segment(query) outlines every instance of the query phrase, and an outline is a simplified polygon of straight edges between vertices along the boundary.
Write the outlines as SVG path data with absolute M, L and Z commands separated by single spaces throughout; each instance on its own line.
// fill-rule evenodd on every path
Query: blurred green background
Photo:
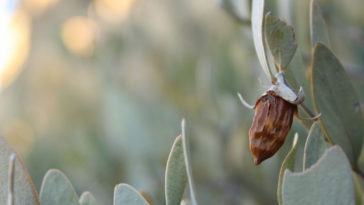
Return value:
M 276 204 L 276 188 L 280 165 L 290 146 L 294 132 L 300 132 L 298 156 L 302 156 L 303 146 L 307 133 L 299 122 L 295 122 L 283 148 L 273 157 L 256 167 L 249 149 L 248 132 L 254 113 L 241 106 L 235 92 L 241 92 L 248 101 L 253 103 L 270 84 L 262 72 L 253 48 L 250 26 L 240 24 L 219 6 L 215 0 L 78 0 L 7 0 L 1 3 L 0 27 L 0 83 L 2 91 L 0 102 L 0 132 L 22 156 L 38 191 L 43 176 L 50 167 L 60 169 L 70 178 L 78 193 L 88 190 L 94 193 L 100 204 L 111 204 L 114 185 L 124 182 L 148 193 L 155 204 L 164 204 L 164 171 L 168 155 L 174 139 L 180 134 L 180 120 L 186 117 L 197 195 L 201 204 Z M 362 102 L 364 98 L 364 3 L 360 0 L 322 0 L 321 5 L 328 26 L 332 48 L 344 65 L 352 78 Z M 311 51 L 308 22 L 309 18 L 309 0 L 270 0 L 267 8 L 291 24 L 295 29 L 300 52 L 305 66 L 309 67 Z M 248 20 L 250 1 L 230 0 L 240 17 Z M 360 167 L 364 167 L 363 156 Z

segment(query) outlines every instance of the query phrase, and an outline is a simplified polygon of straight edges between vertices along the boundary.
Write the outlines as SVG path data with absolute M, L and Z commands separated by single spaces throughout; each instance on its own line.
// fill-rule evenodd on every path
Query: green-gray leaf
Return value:
M 147 205 L 149 204 L 140 193 L 131 186 L 127 184 L 117 184 L 119 185 L 115 186 L 114 193 L 114 205 Z
M 264 12 L 265 0 L 254 0 L 252 3 L 252 15 L 251 20 L 253 39 L 255 48 L 258 58 L 259 61 L 265 73 L 269 78 L 271 81 L 275 78 L 272 73 L 272 72 L 269 67 L 268 60 L 266 53 L 266 50 L 264 42 L 265 42 L 264 33 Z
M 340 145 L 348 157 L 354 168 L 356 167 L 358 158 L 361 150 L 364 131 L 364 122 L 359 101 L 352 84 L 342 65 L 332 52 L 331 50 L 321 43 L 317 43 L 314 50 L 312 68 L 312 87 L 316 112 L 320 112 L 322 115 L 320 118 L 324 133 L 336 144 Z
M 35 189 L 28 173 L 21 159 L 16 155 L 14 170 L 14 180 L 13 186 L 14 194 L 13 196 L 14 204 L 19 205 L 39 205 L 39 200 Z M 8 195 L 8 181 L 9 159 L 10 155 L 16 152 L 12 149 L 9 145 L 1 136 L 0 139 L 0 204 L 6 204 Z
M 315 122 L 312 126 L 309 132 L 304 149 L 303 164 L 303 169 L 306 169 L 312 166 L 322 155 L 329 146 L 325 140 L 324 135 L 322 131 L 321 126 L 319 122 Z
M 43 179 L 43 180 L 40 192 L 40 201 L 42 205 L 61 205 L 65 204 L 70 205 L 78 205 L 78 197 L 72 185 L 68 179 L 61 171 L 52 169 L 47 172 Z
M 184 192 L 185 186 L 187 180 L 185 163 L 184 159 L 183 148 L 182 137 L 180 134 L 175 140 L 172 147 L 170 154 L 168 158 L 165 176 L 165 189 L 166 205 L 180 205 L 182 197 Z
M 310 9 L 310 24 L 311 42 L 313 47 L 317 42 L 322 42 L 326 44 L 327 45 L 329 45 L 329 39 L 328 32 L 325 21 L 322 16 L 321 9 L 319 5 L 316 0 L 311 0 Z
M 322 157 L 319 160 L 319 161 L 310 168 L 302 172 L 294 173 L 288 170 L 285 171 L 283 182 L 283 205 L 306 205 L 310 204 L 321 205 L 354 205 L 355 203 L 354 185 L 352 175 L 351 167 L 344 153 L 337 145 L 326 150 Z
M 298 139 L 298 133 L 296 133 L 294 137 L 293 144 L 291 149 L 286 156 L 283 162 L 280 170 L 278 184 L 277 193 L 277 197 L 279 205 L 282 205 L 282 184 L 284 172 L 287 168 L 288 169 L 293 171 L 295 163 L 296 152 Z
M 276 17 L 270 13 L 265 16 L 265 34 L 266 40 L 274 61 L 276 67 L 278 67 L 280 71 L 284 70 L 288 65 L 292 59 L 296 51 L 297 45 L 293 28 L 285 23 L 285 22 Z
M 89 192 L 84 192 L 81 196 L 79 201 L 80 205 L 97 205 L 97 202 L 94 196 Z

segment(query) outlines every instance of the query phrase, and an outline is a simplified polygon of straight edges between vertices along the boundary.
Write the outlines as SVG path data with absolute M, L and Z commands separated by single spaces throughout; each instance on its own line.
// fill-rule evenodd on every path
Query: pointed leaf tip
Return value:
M 185 162 L 184 157 L 182 140 L 182 136 L 180 134 L 175 140 L 168 158 L 167 163 L 165 177 L 165 189 L 166 205 L 179 205 L 183 196 L 187 179 Z
M 252 10 L 251 21 L 252 30 L 254 45 L 258 58 L 263 70 L 269 79 L 273 82 L 275 78 L 273 72 L 269 67 L 268 58 L 265 45 L 264 23 L 265 7 L 265 0 L 254 0 L 252 3 Z

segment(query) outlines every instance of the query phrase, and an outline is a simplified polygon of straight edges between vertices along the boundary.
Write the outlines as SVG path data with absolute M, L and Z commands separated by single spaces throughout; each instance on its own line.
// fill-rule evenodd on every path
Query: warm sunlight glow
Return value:
M 121 21 L 125 19 L 128 15 L 131 8 L 135 0 L 94 0 L 94 8 L 96 12 L 99 16 L 105 20 L 112 22 Z
M 74 17 L 69 19 L 63 24 L 61 36 L 62 36 L 62 40 L 67 49 L 74 54 L 84 56 L 88 56 L 92 54 L 94 47 L 94 43 L 96 35 L 96 24 L 90 19 L 86 17 Z
M 37 16 L 41 14 L 49 7 L 53 5 L 59 1 L 57 0 L 24 0 L 24 3 L 26 8 L 28 12 L 34 16 Z
M 7 23 L 6 20 L 8 18 L 6 13 L 0 13 L 0 31 L 1 35 L 0 42 L 0 85 L 1 90 L 5 88 L 13 82 L 21 70 L 23 64 L 28 55 L 30 44 L 30 21 L 28 17 L 24 12 L 18 11 Z

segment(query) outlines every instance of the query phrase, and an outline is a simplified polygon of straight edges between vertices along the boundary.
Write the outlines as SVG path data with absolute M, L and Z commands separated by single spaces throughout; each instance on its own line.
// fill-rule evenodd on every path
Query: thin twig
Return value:
M 300 104 L 304 111 L 312 118 L 314 118 L 316 115 L 310 110 L 311 109 L 307 107 L 306 104 L 302 103 Z

